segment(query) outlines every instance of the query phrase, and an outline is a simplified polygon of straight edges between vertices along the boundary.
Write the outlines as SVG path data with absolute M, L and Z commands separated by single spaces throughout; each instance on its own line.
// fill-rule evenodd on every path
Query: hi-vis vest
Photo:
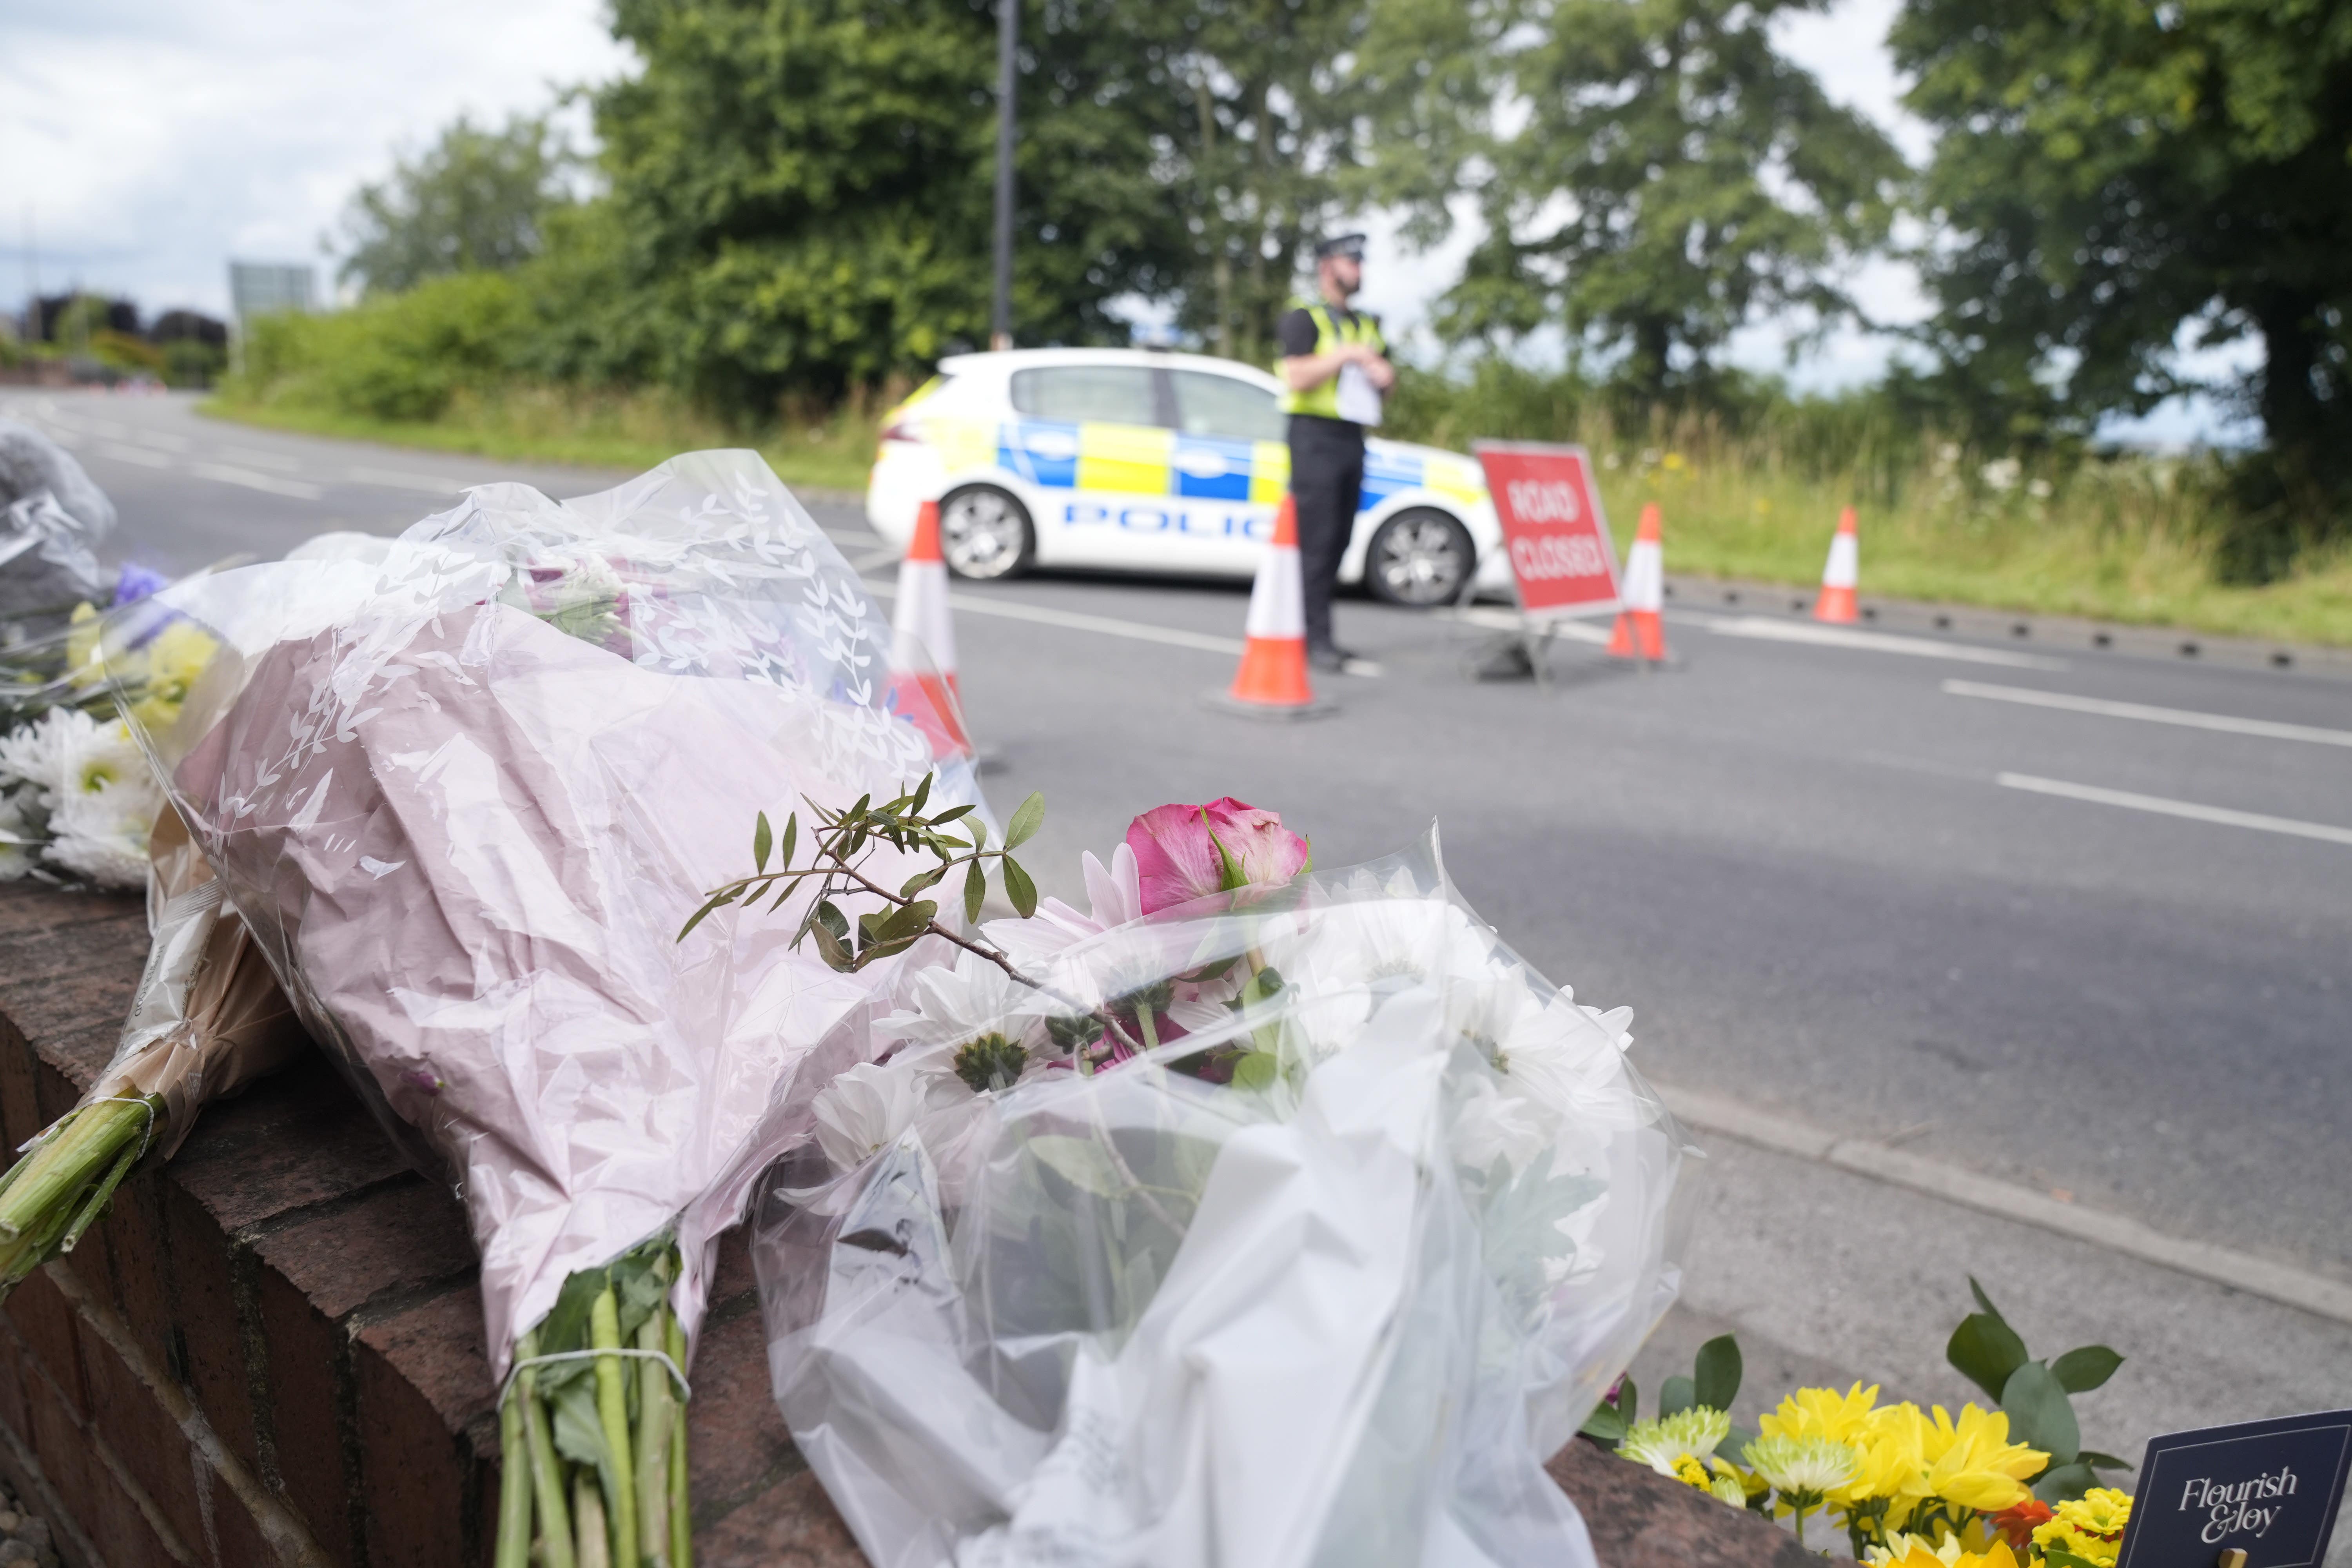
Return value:
M 1318 328 L 1313 353 L 1327 354 L 1344 343 L 1366 343 L 1385 355 L 1386 345 L 1376 321 L 1363 312 L 1354 312 L 1350 323 L 1344 329 L 1337 324 L 1325 303 L 1301 300 L 1298 307 L 1306 310 Z M 1286 390 L 1280 404 L 1284 413 L 1315 416 L 1337 420 L 1339 416 L 1338 399 L 1339 378 L 1336 374 L 1306 390 Z

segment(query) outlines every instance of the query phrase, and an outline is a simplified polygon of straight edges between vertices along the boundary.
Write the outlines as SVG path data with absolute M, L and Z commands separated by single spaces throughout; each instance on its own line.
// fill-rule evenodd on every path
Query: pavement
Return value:
M 1339 636 L 1381 672 L 1325 682 L 1339 711 L 1305 724 L 1253 723 L 1202 702 L 1232 676 L 1247 588 L 1065 575 L 956 588 L 962 688 L 1001 801 L 1043 789 L 1050 809 L 1032 864 L 1047 891 L 1073 892 L 1077 851 L 1108 848 L 1140 808 L 1229 794 L 1281 810 L 1328 868 L 1381 855 L 1439 823 L 1448 870 L 1467 899 L 1539 968 L 1593 1005 L 1634 1006 L 1635 1060 L 1674 1097 L 1703 1148 L 1684 1300 L 1636 1367 L 1646 1387 L 1709 1331 L 1738 1331 L 1759 1393 L 1776 1376 L 1881 1382 L 1890 1394 L 1955 1401 L 1969 1394 L 1941 1356 L 1976 1275 L 2041 1355 L 2102 1340 L 2129 1358 L 2108 1387 L 2078 1401 L 2089 1445 L 2132 1458 L 2154 1432 L 2352 1404 L 2352 682 L 2330 656 L 2218 663 L 2177 656 L 2179 637 L 2139 639 L 2152 651 L 1932 629 L 1818 628 L 1778 602 L 1708 605 L 1684 591 L 1667 616 L 1674 666 L 1653 673 L 1611 666 L 1585 636 L 1555 646 L 1549 682 L 1478 682 L 1468 673 L 1508 618 L 1488 608 L 1460 617 L 1344 602 Z M 493 478 L 581 494 L 620 477 L 310 439 L 205 420 L 183 399 L 23 395 L 0 405 L 65 438 L 122 510 L 118 553 L 177 571 L 241 550 L 267 558 L 328 527 L 393 531 Z M 883 591 L 893 557 L 846 499 L 812 497 L 812 512 Z

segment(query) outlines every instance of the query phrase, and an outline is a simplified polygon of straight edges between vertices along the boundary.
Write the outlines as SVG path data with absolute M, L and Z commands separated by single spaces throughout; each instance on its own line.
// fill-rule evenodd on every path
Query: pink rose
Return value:
M 1146 914 L 1213 894 L 1249 886 L 1278 885 L 1288 881 L 1309 863 L 1309 849 L 1305 840 L 1285 829 L 1278 816 L 1226 797 L 1205 805 L 1166 805 L 1136 817 L 1125 838 L 1138 863 L 1142 911 Z

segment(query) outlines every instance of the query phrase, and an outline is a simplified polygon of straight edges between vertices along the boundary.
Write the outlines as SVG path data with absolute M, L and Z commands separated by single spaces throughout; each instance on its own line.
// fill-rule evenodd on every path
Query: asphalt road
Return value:
M 1230 793 L 1282 811 L 1329 868 L 1388 852 L 1437 821 L 1455 883 L 1528 958 L 1590 1003 L 1634 1006 L 1637 1058 L 1653 1076 L 2135 1220 L 2165 1236 L 2210 1242 L 2352 1282 L 2352 683 L 2301 671 L 2262 672 L 1964 642 L 1784 641 L 1799 619 L 1677 612 L 1668 625 L 1679 668 L 1651 675 L 1606 667 L 1589 645 L 1560 647 L 1551 685 L 1474 681 L 1466 668 L 1493 632 L 1444 617 L 1344 603 L 1339 635 L 1383 672 L 1330 682 L 1337 715 L 1300 725 L 1255 723 L 1207 709 L 1201 694 L 1230 679 L 1246 589 L 1061 578 L 959 590 L 962 687 L 976 735 L 1001 761 L 990 789 L 1005 803 L 1042 788 L 1050 810 L 1034 867 L 1069 891 L 1077 850 L 1111 845 L 1136 810 Z M 1987 1241 L 1926 1198 L 1825 1187 L 1743 1154 L 1709 1207 L 1729 1258 L 1777 1234 L 1779 1252 L 1810 1261 L 1772 1289 L 1822 1292 L 1811 1317 L 1741 1298 L 1741 1276 L 1715 1276 L 1706 1310 L 1774 1340 L 1795 1364 L 1885 1377 L 1935 1394 L 1943 1335 L 1965 1309 L 1965 1271 L 2021 1300 L 2164 1342 L 2176 1362 L 2115 1433 L 2118 1444 L 2193 1414 L 2178 1392 L 2268 1343 L 2305 1364 L 2233 1383 L 2253 1405 L 2352 1404 L 2352 1330 L 2263 1304 L 2227 1329 L 2164 1335 L 2165 1275 L 2114 1277 L 2108 1300 L 2073 1300 L 2090 1263 L 2021 1266 L 2043 1243 Z M 198 419 L 182 399 L 0 399 L 62 437 L 122 510 L 118 553 L 176 571 L 240 550 L 266 557 L 331 526 L 391 531 L 448 503 L 459 483 L 519 478 L 561 495 L 602 488 L 614 478 L 297 438 Z M 888 556 L 848 503 L 819 500 L 816 517 L 886 586 Z M 1910 1242 L 1906 1257 L 1854 1252 L 1843 1239 L 1864 1227 Z M 1861 1331 L 1884 1318 L 1907 1325 L 1908 1353 Z

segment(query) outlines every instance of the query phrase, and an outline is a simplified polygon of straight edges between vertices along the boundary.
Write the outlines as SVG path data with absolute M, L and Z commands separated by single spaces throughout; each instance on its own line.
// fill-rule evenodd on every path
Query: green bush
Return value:
M 230 400 L 261 405 L 299 404 L 355 416 L 394 421 L 427 421 L 441 416 L 459 389 L 489 386 L 509 377 L 530 351 L 533 316 L 526 292 L 512 274 L 479 272 L 436 279 L 404 293 L 372 300 L 346 311 L 318 315 L 283 314 L 258 319 L 247 328 L 241 368 L 223 386 Z

